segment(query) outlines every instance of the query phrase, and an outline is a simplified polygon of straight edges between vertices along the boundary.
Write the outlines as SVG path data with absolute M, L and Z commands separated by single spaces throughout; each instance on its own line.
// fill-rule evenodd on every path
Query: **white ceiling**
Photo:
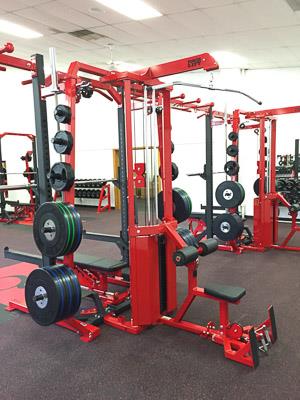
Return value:
M 148 3 L 161 12 L 164 16 L 137 22 L 106 8 L 94 0 L 0 0 L 0 18 L 24 25 L 42 33 L 43 37 L 30 40 L 11 37 L 0 33 L 0 45 L 12 40 L 17 50 L 14 54 L 27 58 L 32 54 L 38 52 L 47 55 L 49 46 L 56 47 L 59 65 L 65 65 L 74 60 L 79 60 L 103 67 L 109 59 L 109 49 L 104 45 L 113 44 L 114 60 L 145 65 L 149 65 L 205 52 L 220 51 L 228 51 L 238 54 L 246 59 L 244 67 L 253 68 L 293 67 L 300 66 L 300 12 L 294 12 L 285 0 L 148 0 Z M 74 37 L 68 32 L 87 29 L 105 36 L 96 40 L 88 41 Z M 233 60 L 231 67 L 239 66 Z

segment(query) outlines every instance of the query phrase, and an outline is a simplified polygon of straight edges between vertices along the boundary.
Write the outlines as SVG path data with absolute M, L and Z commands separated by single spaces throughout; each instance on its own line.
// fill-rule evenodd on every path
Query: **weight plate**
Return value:
M 60 301 L 61 299 L 59 312 L 58 314 L 55 322 L 62 320 L 65 317 L 66 313 L 67 308 L 68 310 L 69 304 L 69 298 L 67 290 L 66 284 L 60 271 L 58 266 L 53 268 L 49 267 L 48 271 L 52 277 L 60 293 Z
M 57 105 L 54 111 L 54 116 L 55 120 L 59 123 L 69 124 L 71 121 L 71 109 L 69 106 L 65 105 Z
M 64 252 L 68 245 L 70 235 L 68 222 L 58 205 L 60 203 L 46 202 L 39 207 L 35 215 L 33 227 L 33 234 L 36 245 L 42 254 L 51 257 L 56 257 L 64 255 Z
M 64 265 L 64 270 L 66 274 L 70 277 L 70 281 L 72 288 L 73 292 L 72 303 L 72 314 L 74 315 L 78 310 L 80 306 L 81 302 L 81 288 L 77 275 L 69 268 L 65 266 Z
M 80 244 L 82 239 L 83 229 L 82 223 L 80 215 L 75 208 L 76 207 L 70 204 L 65 204 L 64 202 L 64 207 L 68 208 L 68 210 L 72 213 L 73 219 L 75 226 L 75 235 L 74 242 L 71 248 L 70 252 L 75 252 L 78 248 Z
M 228 135 L 228 139 L 231 141 L 234 141 L 238 139 L 238 133 L 234 132 L 230 132 Z
M 56 152 L 60 154 L 70 154 L 73 146 L 73 139 L 72 134 L 68 131 L 58 131 L 52 140 L 53 145 Z
M 296 187 L 297 183 L 297 181 L 295 179 L 291 178 L 292 179 L 288 179 L 286 182 L 286 190 L 290 191 L 294 188 Z
M 175 149 L 175 146 L 173 142 L 171 140 L 171 151 L 172 155 Z
M 234 157 L 238 155 L 238 146 L 233 144 L 228 146 L 226 152 L 228 156 Z
M 171 167 L 172 169 L 172 181 L 173 181 L 177 178 L 179 174 L 179 170 L 177 164 L 173 162 L 172 163 Z M 159 174 L 161 178 L 161 166 L 159 169 Z
M 64 254 L 68 254 L 72 252 L 71 251 L 73 244 L 75 240 L 75 226 L 72 214 L 71 214 L 70 210 L 65 207 L 63 203 L 57 203 L 57 205 L 61 210 L 64 216 L 67 226 L 68 238 L 65 249 L 64 250 Z
M 276 182 L 276 191 L 279 192 L 284 191 L 285 189 L 285 183 L 286 183 L 284 179 L 278 179 Z
M 224 170 L 226 174 L 230 176 L 234 176 L 238 174 L 239 170 L 239 165 L 236 161 L 232 160 L 227 162 L 226 163 L 224 166 Z
M 198 248 L 199 247 L 198 242 L 196 238 L 189 229 L 180 227 L 176 229 L 178 233 L 182 238 L 188 246 L 193 246 Z
M 61 291 L 59 286 L 53 276 L 49 271 L 49 269 L 44 269 L 40 268 L 31 272 L 26 280 L 25 289 L 25 296 L 26 304 L 30 314 L 34 321 L 40 325 L 46 326 L 56 322 L 60 312 L 62 305 Z M 39 300 L 34 297 L 39 295 L 43 296 L 43 299 Z
M 257 196 L 259 196 L 259 179 L 261 178 L 257 178 L 254 183 L 253 188 L 254 191 Z M 267 178 L 265 178 L 264 190 L 266 193 L 267 189 Z
M 245 192 L 243 187 L 240 183 L 232 181 L 225 181 L 218 185 L 218 186 L 216 190 L 216 199 L 219 204 L 223 207 L 228 208 L 232 208 L 236 207 L 241 204 L 244 200 L 245 196 Z
M 244 224 L 242 218 L 237 214 L 224 213 L 226 214 L 221 214 L 216 217 L 213 222 L 213 232 L 220 240 L 224 241 L 228 241 L 233 240 L 239 237 L 242 233 L 244 228 Z
M 173 216 L 178 222 L 182 222 L 186 220 L 191 215 L 192 209 L 192 203 L 190 198 L 188 194 L 183 190 L 179 188 L 173 188 L 172 192 L 173 200 Z M 163 192 L 158 193 L 158 217 L 162 220 L 164 215 Z
M 58 162 L 53 165 L 50 171 L 49 178 L 51 187 L 56 191 L 65 191 L 70 189 L 74 183 L 74 172 L 70 164 L 63 162 Z

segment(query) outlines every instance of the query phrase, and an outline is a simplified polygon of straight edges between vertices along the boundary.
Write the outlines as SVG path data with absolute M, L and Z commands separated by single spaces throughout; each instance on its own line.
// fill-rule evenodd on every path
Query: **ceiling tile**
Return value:
M 1 9 L 8 11 L 13 11 L 21 9 L 26 7 L 26 5 L 24 5 L 24 3 L 19 0 L 1 0 L 0 5 L 1 5 Z
M 107 24 L 114 24 L 131 20 L 129 18 L 121 14 L 115 12 L 105 7 L 96 1 L 94 0 L 59 0 L 64 4 L 74 9 L 78 10 L 91 16 Z
M 50 15 L 56 17 L 58 16 L 58 9 L 59 11 L 59 17 L 64 20 L 73 22 L 72 23 L 84 28 L 98 27 L 105 25 L 102 22 L 84 13 L 77 10 L 71 8 L 60 1 L 51 1 L 44 4 L 34 7 L 38 10 L 42 12 Z
M 139 22 L 135 21 L 130 21 L 132 22 L 121 23 L 123 24 L 118 24 L 118 28 L 125 31 L 126 32 L 137 37 L 139 41 L 146 42 L 160 40 L 161 36 L 160 33 Z
M 41 11 L 36 8 L 25 8 L 27 9 L 20 10 L 15 12 L 15 14 L 20 16 L 25 17 L 31 20 L 43 23 L 46 25 L 50 26 L 52 28 L 59 30 L 63 32 L 68 32 L 78 30 L 80 27 L 67 21 L 68 18 L 67 15 L 65 20 L 57 16 L 52 16 L 49 14 L 45 12 Z
M 94 32 L 107 36 L 113 40 L 125 44 L 136 43 L 138 37 L 118 28 L 118 25 L 105 25 L 105 26 L 97 28 L 93 28 L 93 32 Z
M 192 32 L 194 36 L 199 35 L 216 34 L 224 32 L 222 28 L 214 23 L 214 22 L 211 18 L 204 14 L 204 12 L 199 10 L 195 10 L 197 11 L 192 11 L 180 13 L 173 14 L 169 16 L 170 20 L 175 24 L 178 23 L 183 26 L 187 29 Z
M 163 14 L 169 14 L 179 12 L 187 11 L 197 8 L 193 5 L 191 0 L 184 0 L 186 1 L 178 0 L 151 0 L 147 2 L 156 9 Z
M 178 22 L 174 23 L 174 21 L 167 16 L 162 16 L 164 17 L 150 19 L 141 21 L 142 23 L 155 31 L 160 33 L 162 35 L 162 39 L 175 39 L 180 37 L 185 38 L 193 35 L 193 31 L 186 26 Z

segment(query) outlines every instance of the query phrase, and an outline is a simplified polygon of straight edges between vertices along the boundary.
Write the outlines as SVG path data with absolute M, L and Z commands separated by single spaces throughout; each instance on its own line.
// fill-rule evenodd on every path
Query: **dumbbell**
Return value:
M 213 239 L 206 239 L 208 240 L 200 241 L 199 244 L 199 248 L 197 248 L 193 246 L 188 246 L 178 250 L 173 254 L 173 260 L 176 266 L 181 266 L 186 265 L 192 262 L 197 260 L 198 256 L 205 256 L 209 254 L 210 254 L 218 249 L 218 244 L 217 240 Z

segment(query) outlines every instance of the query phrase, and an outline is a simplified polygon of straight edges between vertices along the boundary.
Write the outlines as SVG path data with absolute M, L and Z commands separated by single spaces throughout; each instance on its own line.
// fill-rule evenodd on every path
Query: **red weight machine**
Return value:
M 0 222 L 31 225 L 33 220 L 36 204 L 36 196 L 34 191 L 36 167 L 35 150 L 35 136 L 31 134 L 10 132 L 5 132 L 0 135 L 0 164 L 1 168 L 0 183 L 1 188 L 0 193 L 1 201 L 0 206 L 1 210 L 0 215 L 1 215 Z M 32 150 L 27 151 L 25 155 L 21 157 L 21 160 L 25 162 L 25 169 L 23 173 L 7 172 L 6 163 L 3 159 L 2 152 L 2 141 L 4 137 L 22 137 L 30 140 Z M 29 203 L 22 203 L 18 201 L 10 201 L 6 199 L 10 190 L 16 190 L 16 185 L 11 186 L 7 184 L 7 175 L 9 174 L 15 175 L 22 174 L 26 179 L 28 184 L 20 187 L 19 189 L 27 189 L 30 197 Z M 10 205 L 15 211 L 8 213 L 6 209 L 6 205 Z M 33 166 L 29 165 L 33 160 Z
M 218 246 L 221 250 L 232 251 L 236 253 L 240 253 L 246 250 L 253 251 L 264 251 L 271 248 L 285 250 L 300 251 L 300 246 L 293 246 L 288 244 L 295 234 L 300 231 L 300 227 L 297 222 L 298 208 L 289 203 L 282 193 L 276 190 L 276 158 L 277 116 L 300 113 L 300 106 L 295 106 L 291 107 L 279 108 L 247 112 L 247 111 L 236 110 L 233 112 L 235 123 L 232 130 L 240 136 L 244 130 L 254 130 L 259 137 L 259 159 L 257 163 L 257 171 L 259 178 L 259 195 L 254 200 L 253 235 L 252 242 L 246 245 L 237 240 L 227 244 Z M 281 243 L 278 237 L 279 223 L 279 206 L 283 206 L 287 208 L 291 216 L 290 231 Z M 269 134 L 266 140 L 266 126 L 269 130 Z M 234 143 L 238 145 L 238 140 Z
M 59 74 L 59 85 L 66 98 L 71 111 L 71 120 L 65 127 L 73 136 L 73 149 L 65 158 L 75 172 L 76 106 L 78 99 L 78 85 L 87 79 L 95 90 L 117 103 L 118 107 L 119 144 L 123 159 L 120 169 L 119 183 L 121 188 L 122 220 L 122 241 L 126 243 L 123 259 L 118 267 L 120 271 L 128 264 L 130 273 L 129 283 L 110 269 L 106 271 L 94 268 L 85 261 L 79 261 L 77 255 L 70 254 L 63 257 L 63 263 L 77 274 L 80 284 L 94 293 L 108 310 L 104 315 L 104 323 L 124 331 L 136 334 L 151 326 L 161 324 L 191 332 L 223 346 L 225 357 L 251 367 L 256 367 L 259 362 L 259 351 L 267 352 L 277 338 L 277 334 L 273 306 L 269 307 L 267 320 L 256 326 L 242 326 L 237 323 L 231 323 L 229 317 L 229 304 L 238 304 L 246 292 L 244 288 L 213 284 L 198 288 L 197 277 L 200 256 L 208 255 L 217 249 L 217 243 L 213 238 L 199 242 L 199 246 L 189 246 L 177 232 L 178 222 L 174 217 L 174 202 L 172 184 L 171 157 L 171 108 L 176 108 L 175 99 L 171 100 L 172 84 L 165 84 L 160 81 L 162 77 L 200 69 L 210 71 L 218 68 L 218 63 L 207 53 L 131 72 L 108 71 L 79 62 L 72 62 L 66 74 Z M 138 99 L 142 101 L 145 153 L 144 174 L 140 174 L 147 194 L 146 200 L 145 219 L 141 220 L 137 212 L 138 207 L 135 196 L 135 190 L 141 183 L 139 179 L 135 179 L 137 168 L 134 158 L 135 139 L 133 102 Z M 190 322 L 184 318 L 186 313 L 194 300 L 199 297 L 209 299 L 219 303 L 219 324 L 210 321 L 205 325 Z M 109 308 L 107 293 L 107 283 L 117 283 L 121 285 L 130 285 L 123 296 L 130 300 L 130 316 L 118 315 Z M 89 324 L 85 324 L 72 317 L 56 323 L 80 334 L 83 341 L 90 341 L 100 334 L 100 328 Z M 187 295 L 182 304 L 178 304 L 176 285 L 176 266 L 186 266 L 188 273 L 188 284 Z M 157 190 L 158 168 L 157 148 L 158 148 L 161 168 L 162 202 L 159 209 Z M 64 193 L 64 202 L 74 204 L 74 185 Z M 20 302 L 10 301 L 8 310 L 16 309 L 27 312 L 26 306 Z M 6 248 L 6 256 L 17 257 L 16 253 L 9 252 Z M 88 314 L 96 311 L 90 309 L 83 312 Z M 192 108 L 191 104 L 185 103 L 185 107 Z M 50 83 L 50 79 L 46 80 L 46 85 Z M 105 240 L 102 234 L 100 240 Z

